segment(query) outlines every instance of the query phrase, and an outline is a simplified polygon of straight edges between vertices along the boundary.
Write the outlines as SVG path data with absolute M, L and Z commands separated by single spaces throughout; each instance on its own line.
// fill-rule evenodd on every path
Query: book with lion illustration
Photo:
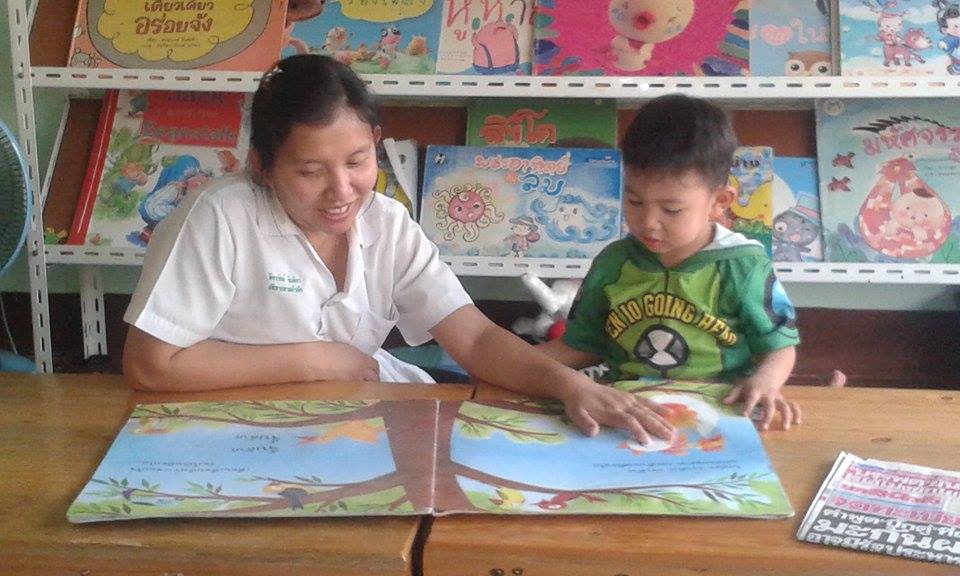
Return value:
M 787 517 L 794 513 L 751 422 L 720 402 L 730 386 L 714 384 L 651 381 L 617 383 L 620 388 L 642 394 L 670 408 L 670 419 L 678 430 L 674 441 L 639 445 L 623 432 L 607 428 L 591 439 L 566 423 L 561 404 L 526 400 L 502 401 L 371 400 L 199 402 L 137 405 L 89 482 L 68 509 L 68 519 L 74 523 L 160 517 L 234 517 L 407 515 L 463 513 L 520 514 L 644 514 L 749 517 Z
M 826 260 L 840 262 L 881 262 L 960 263 L 960 190 L 956 187 L 960 177 L 960 112 L 936 99 L 891 100 L 887 99 L 841 100 L 818 100 L 816 111 L 820 200 Z
M 592 258 L 610 241 L 620 238 L 621 204 L 621 156 L 616 149 L 429 146 L 426 153 L 420 224 L 444 256 L 571 258 Z
M 305 2 L 317 5 L 315 10 L 306 10 L 292 18 L 288 16 L 292 27 L 289 40 L 283 51 L 283 56 L 307 53 L 315 53 L 328 55 L 349 66 L 357 73 L 372 74 L 432 74 L 436 72 L 443 3 L 438 0 L 406 0 L 402 2 L 371 2 L 367 0 L 333 0 L 325 2 Z

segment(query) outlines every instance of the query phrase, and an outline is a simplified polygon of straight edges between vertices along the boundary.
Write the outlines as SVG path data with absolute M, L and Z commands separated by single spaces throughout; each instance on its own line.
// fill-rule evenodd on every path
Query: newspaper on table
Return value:
M 845 452 L 841 452 L 804 518 L 797 533 L 798 540 L 858 550 L 960 566 L 960 472 L 944 470 L 902 463 L 860 458 Z

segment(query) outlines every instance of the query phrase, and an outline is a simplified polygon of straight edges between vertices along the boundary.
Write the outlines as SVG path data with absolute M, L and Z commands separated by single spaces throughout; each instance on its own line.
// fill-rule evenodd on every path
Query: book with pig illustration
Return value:
M 960 112 L 934 99 L 886 100 L 831 100 L 817 102 L 817 136 L 819 184 L 826 260 L 842 262 L 889 262 L 960 263 L 960 239 L 958 235 L 960 203 Z
M 671 2 L 655 2 L 648 0 L 610 0 L 606 2 L 564 2 L 560 0 L 538 0 L 534 24 L 534 73 L 538 75 L 683 76 L 741 76 L 749 74 L 749 0 L 682 0 Z
M 617 150 L 607 149 L 429 146 L 426 153 L 420 223 L 425 232 L 445 256 L 591 258 L 607 244 L 620 236 L 621 206 L 621 157 Z
M 68 519 L 75 523 L 159 517 L 242 517 L 404 515 L 476 512 L 499 514 L 643 514 L 753 517 L 786 517 L 794 513 L 751 422 L 720 402 L 729 385 L 651 381 L 617 383 L 620 388 L 642 394 L 668 407 L 677 432 L 674 441 L 639 445 L 623 432 L 607 428 L 594 438 L 586 437 L 566 422 L 560 404 L 528 401 L 438 401 L 434 400 L 270 401 L 200 402 L 137 405 L 89 482 L 68 509 Z
M 506 1 L 444 0 L 443 11 L 436 68 L 438 74 L 479 74 L 483 75 L 500 74 L 530 74 L 533 39 L 533 24 L 534 0 L 516 0 Z
M 304 2 L 305 9 L 294 18 L 288 17 L 292 26 L 289 40 L 283 51 L 283 56 L 306 53 L 316 53 L 328 55 L 348 65 L 358 73 L 413 74 L 433 74 L 436 70 L 443 3 L 438 0 L 406 0 L 402 2 L 371 2 L 367 0 L 333 0 L 325 2 Z M 316 5 L 316 9 L 308 9 L 312 5 Z
M 960 14 L 955 0 L 839 0 L 840 71 L 842 75 L 943 75 L 960 73 Z

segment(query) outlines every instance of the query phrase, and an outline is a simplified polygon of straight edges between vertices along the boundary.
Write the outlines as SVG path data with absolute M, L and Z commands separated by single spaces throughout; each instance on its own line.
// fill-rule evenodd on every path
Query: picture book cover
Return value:
M 819 184 L 826 260 L 840 262 L 901 262 L 960 263 L 960 222 L 957 218 L 960 210 L 960 111 L 938 99 L 830 99 L 817 102 L 816 112 Z
M 614 148 L 617 144 L 617 117 L 616 102 L 611 99 L 554 99 L 550 98 L 534 99 L 479 98 L 471 99 L 467 106 L 467 146 L 484 146 L 543 147 L 559 145 L 569 147 L 599 147 Z
M 774 157 L 773 200 L 774 215 L 772 230 L 772 257 L 773 261 L 816 262 L 823 259 L 821 222 L 817 175 L 817 164 L 815 158 L 796 157 Z
M 956 0 L 838 0 L 841 75 L 937 75 L 960 74 L 960 12 Z
M 597 437 L 586 437 L 567 422 L 560 404 L 526 401 L 462 401 L 404 400 L 199 402 L 137 405 L 89 481 L 68 509 L 67 518 L 74 523 L 162 517 L 305 517 L 478 513 L 505 514 L 641 514 L 752 517 L 788 517 L 794 513 L 751 422 L 720 402 L 729 385 L 658 381 L 618 383 L 621 388 L 639 393 L 670 408 L 670 418 L 678 431 L 674 441 L 639 445 L 621 430 L 605 429 Z
M 316 53 L 328 55 L 350 66 L 356 73 L 417 74 L 434 74 L 436 69 L 443 4 L 440 0 L 405 0 L 401 2 L 372 2 L 368 0 L 333 0 L 319 3 L 319 8 L 292 22 L 288 42 L 282 53 L 286 56 L 298 53 Z
M 749 74 L 749 0 L 682 0 L 670 2 L 659 0 L 610 0 L 606 2 L 563 2 L 559 0 L 538 0 L 534 24 L 534 73 L 540 75 L 679 76 L 741 76 Z
M 202 186 L 212 178 L 244 169 L 249 143 L 249 111 L 252 95 L 240 93 L 120 90 L 106 94 L 84 180 L 67 243 L 129 248 L 146 246 L 156 225 L 173 211 L 187 192 Z
M 429 146 L 426 153 L 420 224 L 426 234 L 439 248 L 442 255 L 454 256 L 592 258 L 607 244 L 620 236 L 622 175 L 620 151 L 609 149 Z
M 753 0 L 750 10 L 750 74 L 756 76 L 823 76 L 832 74 L 829 10 L 829 0 Z
M 287 0 L 249 0 L 244 2 L 178 1 L 79 0 L 72 40 L 67 58 L 68 66 L 94 68 L 205 69 L 217 70 L 258 71 L 268 70 L 279 58 L 285 35 Z
M 534 0 L 444 0 L 436 72 L 442 74 L 530 74 L 533 39 L 533 22 Z
M 740 147 L 736 149 L 729 179 L 730 184 L 736 191 L 736 197 L 719 222 L 729 229 L 763 243 L 769 255 L 772 249 L 773 191 L 773 148 L 765 146 Z

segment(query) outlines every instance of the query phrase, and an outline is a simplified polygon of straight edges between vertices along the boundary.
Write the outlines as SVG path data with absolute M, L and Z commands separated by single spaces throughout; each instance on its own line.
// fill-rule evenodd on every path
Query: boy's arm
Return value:
M 801 413 L 799 405 L 785 398 L 782 393 L 782 388 L 792 371 L 796 357 L 796 347 L 790 346 L 759 355 L 756 360 L 754 372 L 748 377 L 738 380 L 737 384 L 731 392 L 724 400 L 725 405 L 742 401 L 744 406 L 743 415 L 749 417 L 756 406 L 760 406 L 762 414 L 759 426 L 762 430 L 768 430 L 774 416 L 778 411 L 781 415 L 781 424 L 784 430 L 801 423 Z
M 559 363 L 510 332 L 494 324 L 473 305 L 466 305 L 450 314 L 429 331 L 446 351 L 471 374 L 493 384 L 532 396 L 552 398 L 563 401 L 567 414 L 575 425 L 588 435 L 596 435 L 600 424 L 625 429 L 641 443 L 648 443 L 651 435 L 670 440 L 673 436 L 673 427 L 662 417 L 669 411 L 651 401 L 594 382 L 584 375 Z
M 567 344 L 560 338 L 537 345 L 537 349 L 565 366 L 576 369 L 584 368 L 598 364 L 602 359 L 599 355 L 579 350 L 572 347 Z
M 153 391 L 194 391 L 276 383 L 324 380 L 379 381 L 379 367 L 376 360 L 350 345 L 336 342 L 311 342 L 269 345 L 244 345 L 206 339 L 184 349 L 163 341 L 134 326 L 130 326 L 123 352 L 123 371 L 126 382 L 134 389 Z

